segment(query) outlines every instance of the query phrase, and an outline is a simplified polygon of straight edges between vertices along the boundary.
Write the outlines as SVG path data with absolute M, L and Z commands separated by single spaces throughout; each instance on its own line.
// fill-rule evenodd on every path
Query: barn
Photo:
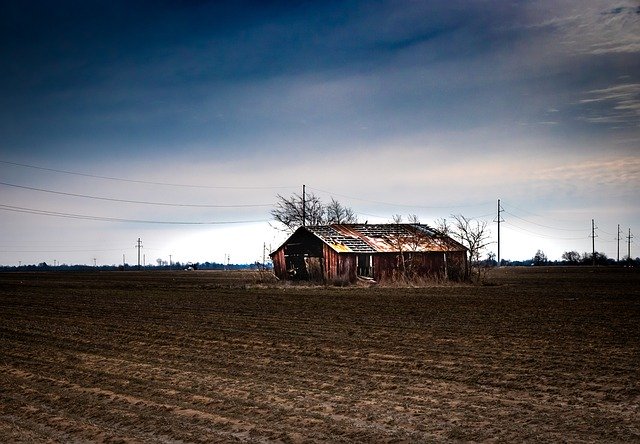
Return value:
M 437 277 L 457 280 L 463 278 L 467 264 L 467 248 L 453 239 L 424 224 L 368 224 L 340 224 L 300 227 L 278 248 L 270 254 L 275 275 L 282 280 L 306 280 L 322 282 L 335 281 L 344 281 L 355 282 L 360 278 L 381 281 L 403 278 L 424 277 Z

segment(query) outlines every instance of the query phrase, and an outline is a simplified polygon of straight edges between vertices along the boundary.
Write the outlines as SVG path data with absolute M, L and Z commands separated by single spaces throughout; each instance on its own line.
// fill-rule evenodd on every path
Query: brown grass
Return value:
M 276 285 L 243 273 L 181 272 L 42 273 L 0 274 L 0 442 L 154 441 L 215 442 L 315 442 L 534 441 L 640 442 L 640 273 L 634 270 L 606 268 L 511 268 L 491 271 L 488 286 L 366 287 L 308 287 Z

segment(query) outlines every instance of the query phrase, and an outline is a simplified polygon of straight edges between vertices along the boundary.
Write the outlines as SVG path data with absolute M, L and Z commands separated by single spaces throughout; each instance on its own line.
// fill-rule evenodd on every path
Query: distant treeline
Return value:
M 44 262 L 37 264 L 14 266 L 0 266 L 0 272 L 15 271 L 134 271 L 138 270 L 138 266 L 129 264 L 92 266 L 88 265 L 74 265 L 62 264 L 51 265 Z M 213 262 L 191 263 L 184 263 L 176 262 L 171 264 L 155 265 L 148 265 L 140 266 L 140 270 L 240 270 L 254 270 L 271 269 L 272 265 L 271 263 L 264 264 L 257 262 L 250 264 L 225 264 Z
M 595 252 L 595 254 L 585 252 L 581 254 L 575 251 L 567 251 L 562 254 L 562 260 L 549 261 L 544 251 L 538 250 L 533 258 L 519 261 L 505 260 L 500 261 L 500 266 L 590 266 L 594 265 L 603 266 L 631 266 L 636 267 L 640 266 L 640 257 L 634 259 L 625 257 L 619 261 L 607 257 L 603 252 Z M 477 263 L 478 265 L 491 267 L 499 264 L 491 257 Z

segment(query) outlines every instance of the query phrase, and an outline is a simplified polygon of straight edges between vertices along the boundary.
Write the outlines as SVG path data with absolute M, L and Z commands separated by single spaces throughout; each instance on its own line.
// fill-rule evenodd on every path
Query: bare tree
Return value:
M 294 231 L 299 227 L 303 225 L 322 225 L 330 223 L 357 223 L 357 217 L 352 209 L 344 206 L 339 202 L 332 198 L 331 202 L 325 205 L 320 198 L 312 193 L 306 193 L 304 201 L 304 213 L 303 210 L 303 200 L 301 195 L 294 193 L 288 198 L 281 195 L 277 195 L 277 201 L 275 206 L 270 213 L 275 220 L 285 226 L 287 230 Z
M 435 227 L 437 231 L 446 236 L 448 236 L 452 234 L 452 229 L 450 224 L 447 220 L 446 218 L 440 218 L 435 221 Z
M 334 224 L 357 223 L 357 217 L 352 209 L 348 207 L 343 206 L 340 202 L 333 198 L 331 198 L 331 202 L 328 203 L 325 208 L 326 220 L 327 224 Z
M 320 198 L 316 196 L 312 193 L 310 193 L 305 196 L 305 225 L 321 225 L 326 224 L 326 208 Z
M 409 223 L 414 224 L 420 224 L 420 221 L 418 216 L 414 214 L 410 214 L 409 213 L 408 218 Z
M 453 221 L 453 225 L 450 234 L 459 240 L 462 244 L 468 248 L 470 262 L 478 262 L 482 250 L 491 243 L 489 240 L 489 232 L 486 221 L 481 221 L 468 218 L 462 215 L 452 215 Z

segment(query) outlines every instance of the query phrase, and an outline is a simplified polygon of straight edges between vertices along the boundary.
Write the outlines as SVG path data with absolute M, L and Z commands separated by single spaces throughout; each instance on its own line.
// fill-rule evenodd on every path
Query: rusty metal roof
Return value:
M 374 253 L 407 252 L 462 251 L 466 248 L 451 238 L 424 224 L 333 224 L 335 225 L 312 226 L 304 227 L 310 232 L 319 238 L 337 252 Z

